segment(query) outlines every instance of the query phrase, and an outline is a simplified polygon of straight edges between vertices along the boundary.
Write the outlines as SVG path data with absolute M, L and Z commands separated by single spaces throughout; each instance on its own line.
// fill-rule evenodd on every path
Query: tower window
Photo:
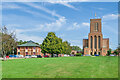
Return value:
M 94 31 L 98 31 L 98 23 L 95 23 L 94 27 Z
M 100 43 L 101 45 L 100 40 L 101 42 L 100 37 L 99 35 L 98 40 L 99 38 L 98 42 L 99 41 L 98 45 L 99 44 L 98 48 L 100 49 Z
M 91 37 L 91 50 L 92 48 L 92 35 Z
M 97 37 L 95 35 L 94 40 L 94 47 L 96 50 L 97 46 Z

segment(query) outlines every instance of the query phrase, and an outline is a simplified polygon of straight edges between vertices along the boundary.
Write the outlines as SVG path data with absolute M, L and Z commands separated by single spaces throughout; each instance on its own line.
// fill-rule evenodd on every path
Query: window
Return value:
M 98 31 L 98 23 L 95 23 L 94 27 L 94 31 Z
M 33 55 L 35 55 L 35 52 L 33 52 Z
M 26 52 L 26 55 L 28 55 L 28 52 Z
M 92 48 L 92 35 L 91 37 L 91 50 Z
M 99 46 L 98 47 L 100 50 L 100 35 L 98 38 L 99 43 L 98 44 Z
M 95 35 L 94 40 L 94 47 L 96 50 L 97 46 L 97 37 Z
M 18 55 L 20 55 L 20 52 L 18 52 Z
M 103 50 L 104 53 L 107 53 L 105 52 L 107 51 Z

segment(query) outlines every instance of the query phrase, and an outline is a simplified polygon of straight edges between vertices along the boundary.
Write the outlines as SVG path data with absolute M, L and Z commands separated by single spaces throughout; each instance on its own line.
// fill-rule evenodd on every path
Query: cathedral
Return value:
M 109 50 L 109 38 L 103 38 L 102 30 L 102 26 L 101 19 L 90 19 L 90 33 L 88 35 L 88 39 L 83 39 L 83 45 L 84 55 L 88 54 L 91 55 L 100 55 L 105 56 L 106 55 L 108 50 Z

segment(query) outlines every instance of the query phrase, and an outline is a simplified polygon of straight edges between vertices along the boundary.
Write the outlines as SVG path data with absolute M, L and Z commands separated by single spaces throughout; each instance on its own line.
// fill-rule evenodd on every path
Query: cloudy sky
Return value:
M 118 13 L 118 3 L 116 2 L 3 2 L 2 5 L 2 25 L 6 25 L 9 30 L 12 31 L 16 31 L 16 35 L 18 40 L 32 40 L 39 43 L 42 43 L 43 40 L 46 36 L 48 32 L 52 32 L 51 31 L 56 33 L 56 35 L 64 40 L 66 40 L 72 44 L 70 45 L 76 45 L 81 47 L 82 49 L 83 39 L 89 38 L 88 37 L 88 36 L 90 29 L 90 19 L 96 18 L 95 17 L 95 12 L 97 16 L 97 18 L 102 18 L 102 29 L 103 37 L 105 38 L 109 38 L 110 40 L 110 48 L 114 49 L 117 47 L 118 43 Z

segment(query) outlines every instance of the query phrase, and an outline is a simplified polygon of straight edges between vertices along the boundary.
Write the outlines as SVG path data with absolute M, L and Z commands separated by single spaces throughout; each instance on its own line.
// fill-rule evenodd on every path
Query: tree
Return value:
M 17 41 L 16 36 L 14 31 L 10 33 L 8 33 L 8 29 L 4 26 L 2 29 L 2 56 L 4 59 L 5 60 L 7 59 L 5 58 L 7 53 L 12 51 L 14 54 L 14 49 L 15 49 L 17 44 L 16 43 L 16 39 Z
M 117 55 L 118 55 L 118 53 L 115 49 L 114 54 Z
M 120 44 L 119 44 L 116 50 L 119 56 L 120 50 Z
M 72 46 L 72 50 L 78 51 L 79 49 L 81 52 L 82 49 L 78 46 Z
M 17 45 L 19 45 L 27 43 L 27 41 L 25 41 L 19 40 L 18 42 L 17 40 Z
M 54 54 L 58 54 L 57 55 L 61 53 L 62 51 L 62 44 L 61 46 L 62 42 L 62 39 L 57 37 L 54 32 L 49 32 L 48 34 L 41 45 L 42 53 L 46 54 L 44 53 L 50 53 L 52 56 L 52 58 Z
M 109 49 L 107 52 L 108 57 L 111 53 L 112 49 Z
M 65 54 L 70 54 L 72 49 L 73 48 L 69 45 L 71 44 L 66 41 L 64 41 L 62 46 L 63 50 L 62 52 Z

